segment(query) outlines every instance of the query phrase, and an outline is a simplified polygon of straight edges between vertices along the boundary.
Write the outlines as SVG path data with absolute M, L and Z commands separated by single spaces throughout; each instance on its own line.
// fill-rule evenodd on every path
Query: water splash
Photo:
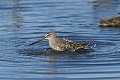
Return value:
M 94 45 L 90 47 L 92 49 L 97 46 L 96 45 L 96 44 L 91 43 Z
M 62 39 L 69 42 L 74 42 L 71 40 L 69 40 L 65 38 Z

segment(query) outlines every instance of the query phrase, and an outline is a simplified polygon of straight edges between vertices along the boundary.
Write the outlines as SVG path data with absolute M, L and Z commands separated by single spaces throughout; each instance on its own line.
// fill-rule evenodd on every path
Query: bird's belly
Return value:
M 63 48 L 62 50 L 59 46 L 55 45 L 50 45 L 52 44 L 48 45 L 53 49 L 59 51 L 63 51 Z

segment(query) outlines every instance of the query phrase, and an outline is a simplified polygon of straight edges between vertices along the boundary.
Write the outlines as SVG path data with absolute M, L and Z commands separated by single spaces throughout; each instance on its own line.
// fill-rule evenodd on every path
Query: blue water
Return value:
M 97 23 L 101 19 L 105 19 L 117 16 L 120 16 L 119 11 L 120 13 L 120 0 L 2 0 L 0 3 L 0 78 L 57 78 L 72 78 L 91 79 L 91 80 L 95 79 L 120 80 L 120 28 L 110 27 L 99 27 Z M 91 43 L 88 50 L 82 50 L 74 52 L 58 52 L 51 49 L 50 48 L 47 40 L 32 46 L 27 46 L 31 43 L 41 38 L 46 35 L 48 31 L 55 31 L 59 37 L 68 39 L 79 43 L 84 42 L 89 42 Z

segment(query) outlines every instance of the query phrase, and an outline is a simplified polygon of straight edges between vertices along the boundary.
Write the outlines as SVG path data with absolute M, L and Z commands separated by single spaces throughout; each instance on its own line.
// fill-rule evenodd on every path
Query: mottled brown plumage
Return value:
M 116 17 L 115 17 L 108 19 L 104 20 L 100 20 L 99 23 L 100 26 L 107 26 L 116 27 L 120 27 L 120 16 Z
M 41 41 L 45 39 L 48 39 L 49 41 L 49 46 L 53 49 L 59 51 L 66 51 L 67 50 L 74 51 L 81 48 L 86 48 L 90 43 L 89 42 L 85 43 L 80 43 L 82 44 L 74 42 L 73 42 L 60 38 L 58 38 L 55 32 L 48 32 L 45 36 L 45 37 L 41 39 L 36 41 L 36 42 L 29 44 L 32 45 Z

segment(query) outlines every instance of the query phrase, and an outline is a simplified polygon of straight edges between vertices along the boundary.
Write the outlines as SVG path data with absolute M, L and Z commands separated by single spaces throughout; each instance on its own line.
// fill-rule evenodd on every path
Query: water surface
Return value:
M 120 28 L 108 27 L 99 27 L 97 23 L 100 19 L 105 19 L 116 16 L 120 16 L 118 13 L 120 10 L 120 0 L 35 0 L 3 0 L 0 4 L 0 78 L 71 78 L 92 79 L 90 80 L 97 79 L 103 79 L 116 80 L 120 79 Z M 49 48 L 48 41 L 46 40 L 40 43 L 36 44 L 32 46 L 27 46 L 31 43 L 43 37 L 48 31 L 55 31 L 59 37 L 63 37 L 73 41 L 81 43 L 82 42 L 89 42 L 91 43 L 88 50 L 79 50 L 75 52 L 58 52 L 53 50 Z

